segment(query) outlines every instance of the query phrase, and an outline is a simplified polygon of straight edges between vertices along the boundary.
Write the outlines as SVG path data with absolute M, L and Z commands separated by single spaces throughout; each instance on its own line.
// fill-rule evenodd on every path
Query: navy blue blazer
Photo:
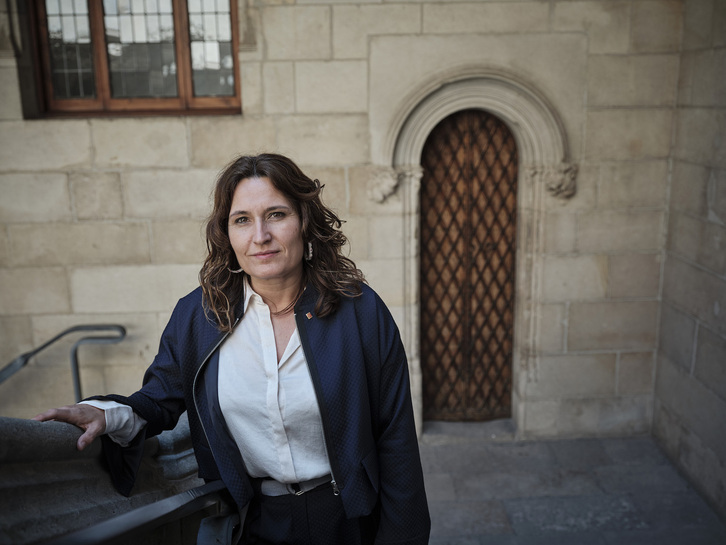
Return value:
M 309 285 L 295 308 L 295 318 L 321 412 L 324 433 L 333 475 L 348 518 L 377 514 L 380 520 L 376 543 L 428 544 L 430 522 L 412 410 L 407 362 L 397 327 L 384 303 L 370 287 L 363 285 L 362 296 L 342 299 L 338 310 L 331 316 L 318 318 L 313 310 L 318 293 Z M 142 389 L 128 397 L 114 395 L 106 397 L 129 405 L 149 423 L 125 449 L 103 436 L 104 450 L 112 472 L 112 480 L 121 493 L 128 495 L 133 485 L 145 439 L 175 426 L 180 415 L 187 409 L 192 440 L 201 478 L 208 481 L 222 479 L 239 507 L 246 505 L 254 494 L 240 454 L 228 430 L 220 409 L 217 391 L 219 348 L 228 336 L 217 329 L 203 312 L 201 287 L 179 301 L 161 338 L 159 353 L 145 375 Z M 239 310 L 236 325 L 243 317 Z

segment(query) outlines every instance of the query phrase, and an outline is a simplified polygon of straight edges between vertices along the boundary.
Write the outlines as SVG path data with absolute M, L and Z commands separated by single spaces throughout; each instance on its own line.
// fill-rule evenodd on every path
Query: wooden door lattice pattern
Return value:
M 422 155 L 420 280 L 421 290 L 421 355 L 422 359 L 424 418 L 440 420 L 487 420 L 511 416 L 511 400 L 514 306 L 517 156 L 514 138 L 502 121 L 482 110 L 464 110 L 451 115 L 438 124 L 427 139 Z

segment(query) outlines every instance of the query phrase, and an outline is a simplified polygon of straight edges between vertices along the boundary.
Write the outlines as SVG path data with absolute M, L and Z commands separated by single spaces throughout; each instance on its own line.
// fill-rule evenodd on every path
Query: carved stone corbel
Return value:
M 382 203 L 395 192 L 398 186 L 399 178 L 394 168 L 380 166 L 371 168 L 371 173 L 368 179 L 367 193 L 369 198 L 375 202 Z
M 546 189 L 555 197 L 566 199 L 572 197 L 576 192 L 576 180 L 578 169 L 578 165 L 563 162 L 558 165 L 545 166 L 542 172 L 542 176 Z

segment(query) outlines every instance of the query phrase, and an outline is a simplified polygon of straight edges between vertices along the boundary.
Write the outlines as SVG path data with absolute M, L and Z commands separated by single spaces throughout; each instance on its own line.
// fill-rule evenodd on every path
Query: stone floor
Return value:
M 421 444 L 421 453 L 432 520 L 431 545 L 726 545 L 726 525 L 669 461 L 651 437 L 537 441 L 515 441 L 507 420 L 482 424 L 426 422 Z

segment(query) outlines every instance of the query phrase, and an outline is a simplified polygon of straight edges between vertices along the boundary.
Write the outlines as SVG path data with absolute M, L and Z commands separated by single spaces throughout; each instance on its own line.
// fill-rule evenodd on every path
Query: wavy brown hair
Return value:
M 361 294 L 360 283 L 364 281 L 364 275 L 356 267 L 353 261 L 343 255 L 341 250 L 348 240 L 340 229 L 342 222 L 334 212 L 323 204 L 321 197 L 323 186 L 318 180 L 307 177 L 294 162 L 285 156 L 274 154 L 262 154 L 255 156 L 240 156 L 228 165 L 217 178 L 214 190 L 214 206 L 206 225 L 207 255 L 199 275 L 203 296 L 205 313 L 216 322 L 217 327 L 223 331 L 230 331 L 234 324 L 236 306 L 243 296 L 245 273 L 235 274 L 230 271 L 240 268 L 228 236 L 228 220 L 234 193 L 238 183 L 247 178 L 268 178 L 276 189 L 283 193 L 291 203 L 301 220 L 302 239 L 307 251 L 307 242 L 312 243 L 314 257 L 303 266 L 303 285 L 312 284 L 319 294 L 315 308 L 316 315 L 320 317 L 328 316 L 336 311 L 342 297 L 354 297 Z

